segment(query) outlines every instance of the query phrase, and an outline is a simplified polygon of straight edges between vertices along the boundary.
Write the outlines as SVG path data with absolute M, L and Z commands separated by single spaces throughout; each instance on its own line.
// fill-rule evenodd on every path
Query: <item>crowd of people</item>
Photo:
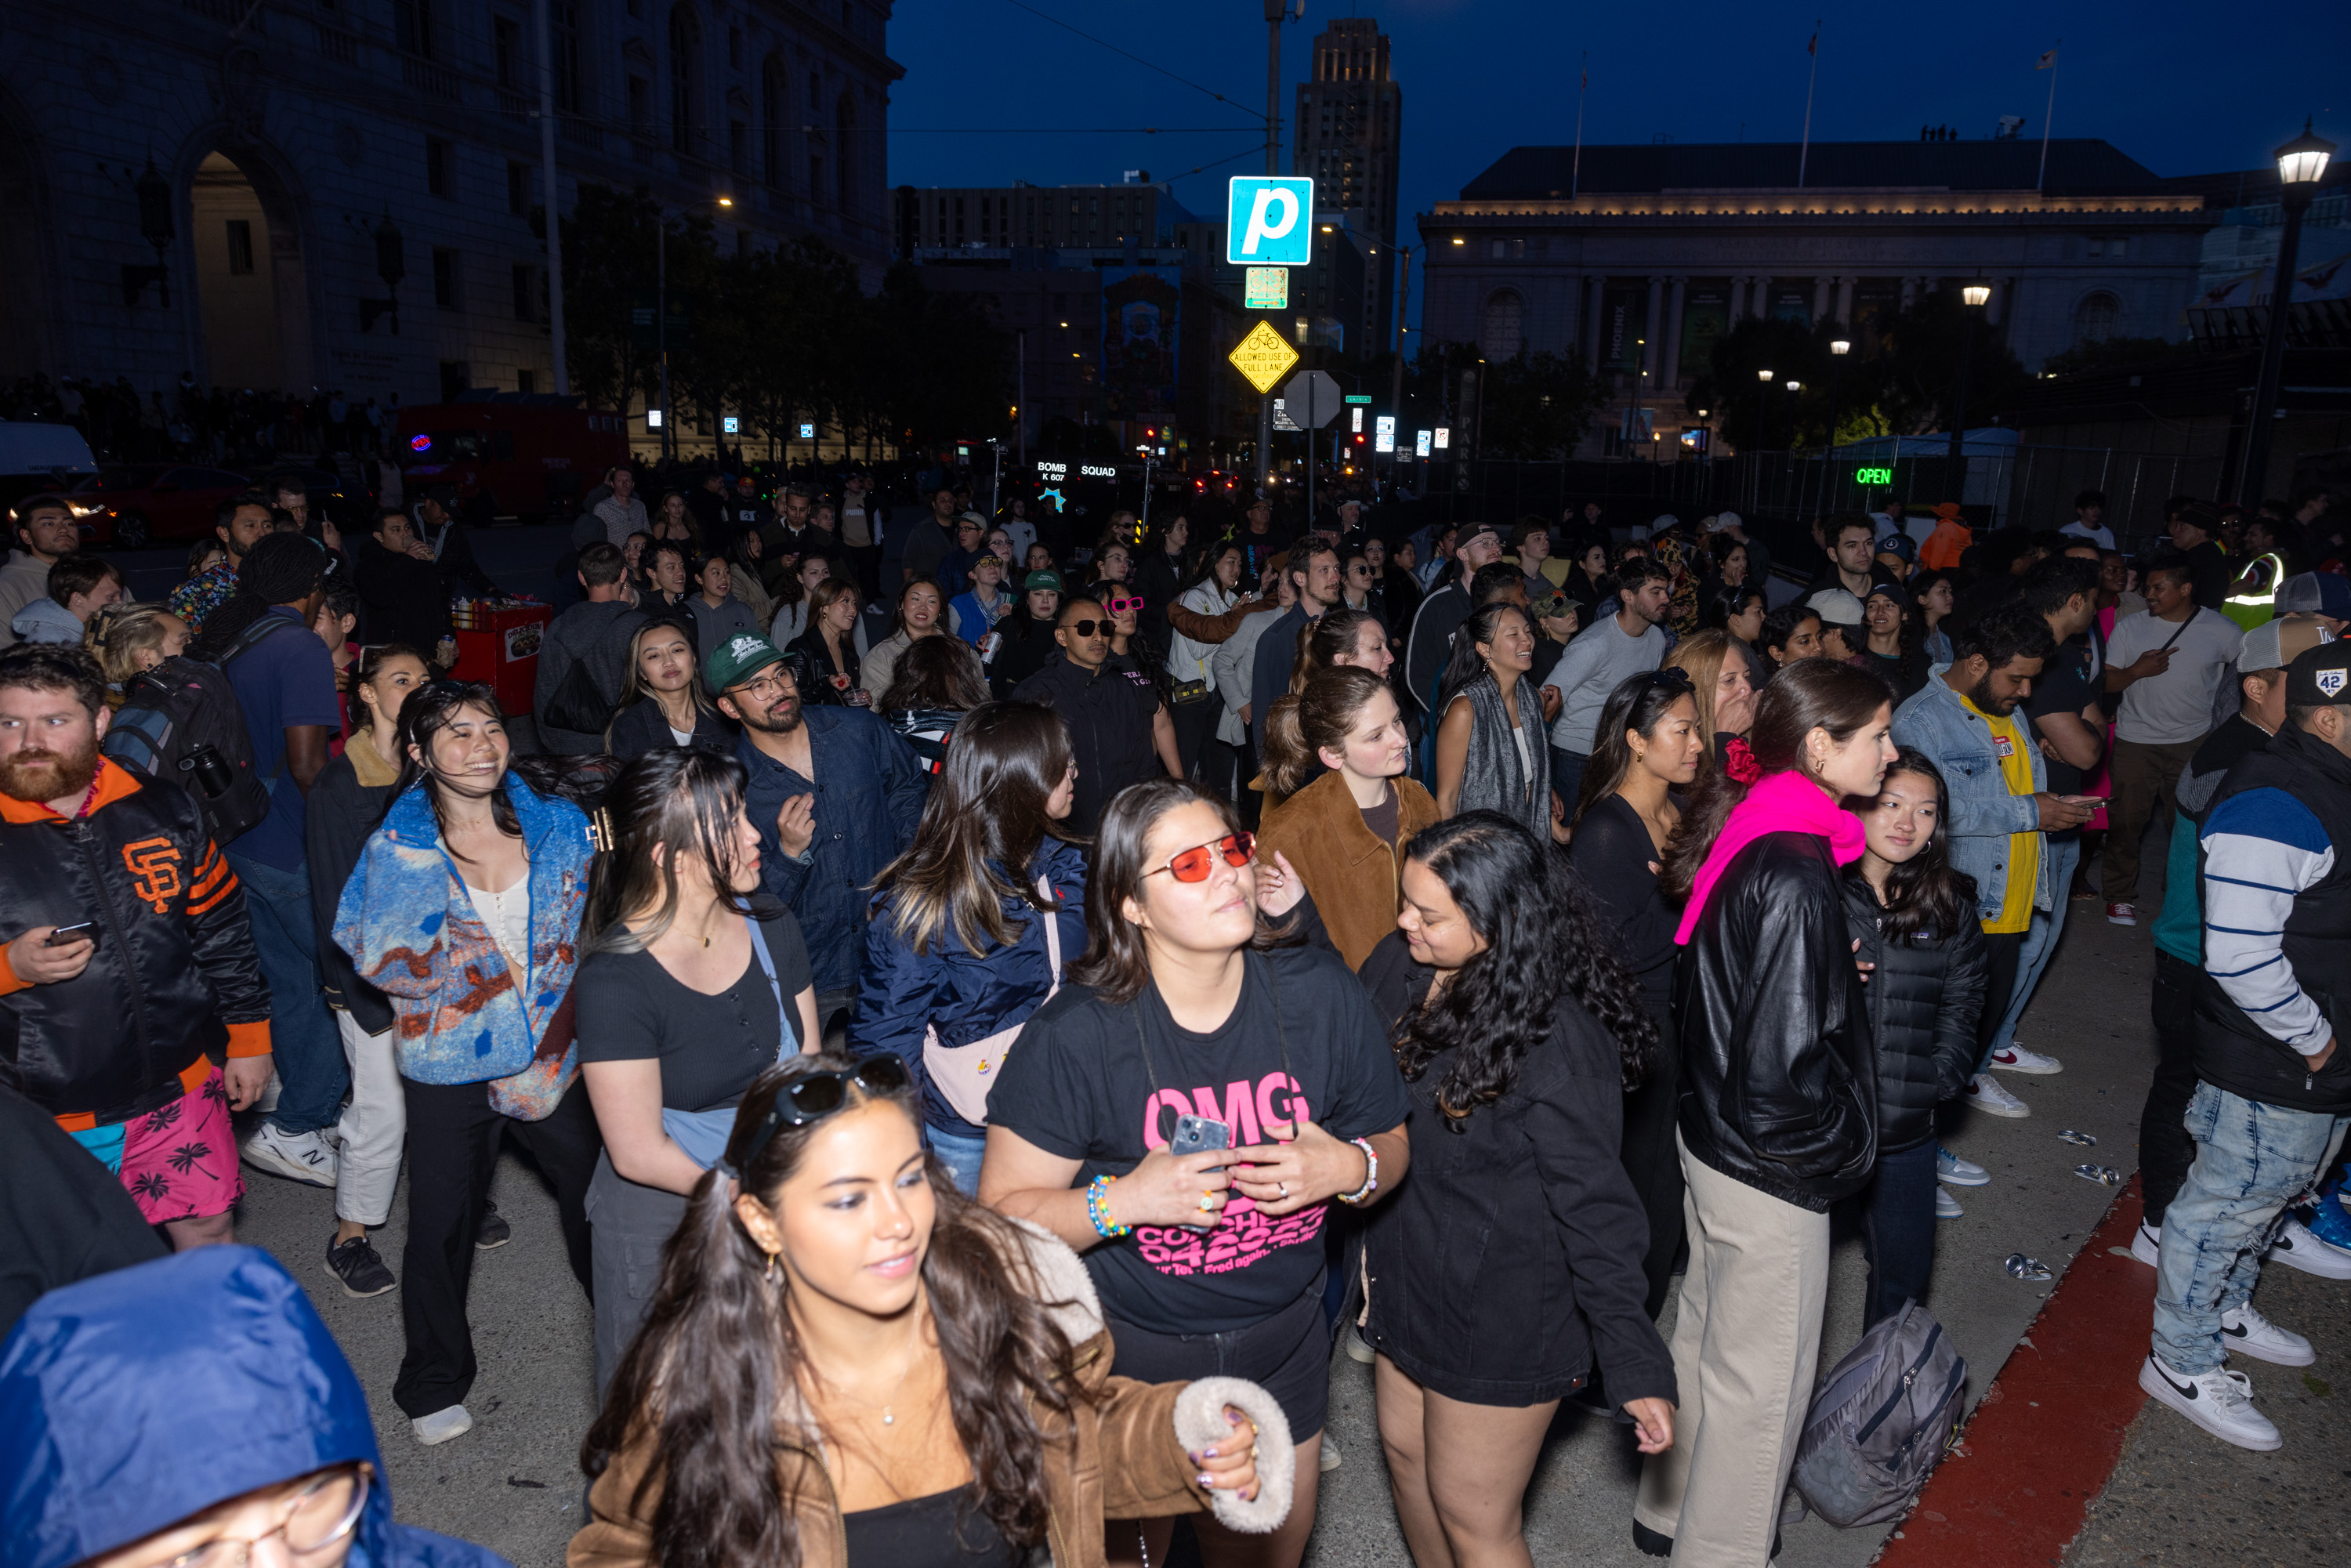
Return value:
M 311 388 L 306 394 L 202 384 L 191 371 L 167 388 L 151 389 L 143 397 L 126 375 L 113 381 L 62 376 L 54 382 L 38 371 L 0 388 L 0 419 L 69 425 L 79 432 L 96 455 L 106 462 L 202 462 L 217 465 L 265 462 L 280 454 L 386 455 L 392 451 L 401 406 L 396 392 L 386 400 L 348 398 L 340 388 Z
M 256 1531 L 401 1563 L 442 1548 L 401 1544 L 350 1371 L 277 1263 L 233 1246 L 243 1168 L 334 1192 L 317 1260 L 354 1299 L 398 1293 L 405 1350 L 392 1397 L 427 1447 L 473 1428 L 472 1268 L 513 1234 L 490 1189 L 509 1142 L 550 1186 L 570 1270 L 592 1309 L 596 1398 L 575 1566 L 722 1563 L 1158 1563 L 1185 1513 L 1210 1564 L 1296 1564 L 1315 1522 L 1334 1344 L 1370 1364 L 1395 1514 L 1421 1568 L 1526 1561 L 1521 1500 L 1562 1400 L 1622 1424 L 1642 1467 L 1634 1542 L 1686 1563 L 1768 1562 L 1823 1354 L 1832 1214 L 1850 1210 L 1868 1253 L 1867 1326 L 1932 1301 L 1936 1226 L 1991 1175 L 1942 1144 L 1958 1115 L 2030 1116 L 2011 1082 L 2064 1067 L 2017 1032 L 2093 865 L 2109 921 L 2136 925 L 2143 831 L 2168 817 L 2139 1257 L 2158 1270 L 2147 1391 L 2230 1443 L 2279 1445 L 2227 1354 L 2303 1364 L 2311 1347 L 2247 1300 L 2263 1259 L 2351 1279 L 2351 1214 L 2335 1201 L 2351 1071 L 2334 1050 L 2351 788 L 2351 598 L 2323 497 L 2251 519 L 2181 498 L 2166 545 L 2123 556 L 2087 492 L 2065 530 L 1971 530 L 1959 507 L 1819 518 L 1808 581 L 1737 516 L 1412 525 L 1349 502 L 1286 528 L 1261 497 L 1235 518 L 980 511 L 947 479 L 894 515 L 863 481 L 758 489 L 723 472 L 650 498 L 622 466 L 585 500 L 526 715 L 451 673 L 449 601 L 480 579 L 462 525 L 429 499 L 340 536 L 266 492 L 232 500 L 166 603 L 131 604 L 52 497 L 22 503 L 1 588 L 40 582 L 0 667 L 0 1108 L 11 1120 L 0 1326 L 0 1455 L 162 1473 L 152 1434 L 103 1437 L 212 1333 L 274 1348 L 208 1364 L 171 1431 L 301 1364 L 314 1433 L 99 1515 L 8 1492 L 8 1561 L 162 1563 Z M 379 1251 L 405 1166 L 406 1234 Z

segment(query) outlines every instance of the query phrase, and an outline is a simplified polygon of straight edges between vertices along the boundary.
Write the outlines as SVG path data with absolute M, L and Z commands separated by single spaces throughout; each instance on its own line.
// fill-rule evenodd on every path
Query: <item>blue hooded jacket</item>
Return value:
M 475 1545 L 393 1522 L 392 1502 L 364 1394 L 342 1354 L 300 1288 L 268 1254 L 246 1247 L 208 1247 L 81 1281 L 42 1295 L 0 1348 L 0 1561 L 14 1568 L 62 1568 L 139 1540 L 231 1498 L 332 1465 L 365 1459 L 375 1476 L 348 1556 L 349 1568 L 507 1568 L 503 1558 Z

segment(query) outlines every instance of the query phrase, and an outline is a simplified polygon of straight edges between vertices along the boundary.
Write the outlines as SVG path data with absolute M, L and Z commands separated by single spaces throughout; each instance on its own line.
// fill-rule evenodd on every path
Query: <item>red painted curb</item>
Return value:
M 2058 1285 L 1998 1374 L 1962 1434 L 1961 1446 L 1934 1472 L 1909 1515 L 1875 1559 L 1881 1568 L 2042 1568 L 2060 1562 L 2117 1463 L 2130 1425 L 2147 1400 L 2136 1379 L 2147 1353 L 2156 1274 L 2126 1253 L 2142 1213 L 2138 1178 L 2135 1175 L 2066 1269 Z

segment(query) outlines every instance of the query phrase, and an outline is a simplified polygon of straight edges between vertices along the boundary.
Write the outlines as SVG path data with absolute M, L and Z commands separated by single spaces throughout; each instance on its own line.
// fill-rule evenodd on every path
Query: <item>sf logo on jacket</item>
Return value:
M 168 839 L 158 837 L 123 844 L 120 852 L 127 870 L 133 879 L 133 889 L 137 896 L 150 904 L 156 915 L 167 914 L 170 901 L 181 892 L 183 884 L 180 870 L 181 852 Z

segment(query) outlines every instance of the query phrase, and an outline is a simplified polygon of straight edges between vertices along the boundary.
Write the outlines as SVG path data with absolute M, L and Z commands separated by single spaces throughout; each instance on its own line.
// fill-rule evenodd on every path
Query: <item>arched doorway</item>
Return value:
M 321 379 L 311 332 L 312 302 L 305 262 L 305 205 L 283 172 L 283 166 L 266 147 L 233 135 L 195 144 L 213 148 L 191 173 L 185 255 L 193 259 L 205 353 L 197 373 L 216 385 L 307 392 Z
M 214 152 L 199 164 L 192 185 L 193 243 L 209 375 L 213 383 L 225 387 L 283 390 L 277 257 L 271 224 L 254 184 L 243 169 L 223 152 Z
M 30 139 L 19 126 L 15 101 L 0 98 L 0 212 L 16 214 L 16 221 L 0 225 L 0 381 L 11 381 L 37 370 L 55 370 L 44 248 L 46 203 Z

